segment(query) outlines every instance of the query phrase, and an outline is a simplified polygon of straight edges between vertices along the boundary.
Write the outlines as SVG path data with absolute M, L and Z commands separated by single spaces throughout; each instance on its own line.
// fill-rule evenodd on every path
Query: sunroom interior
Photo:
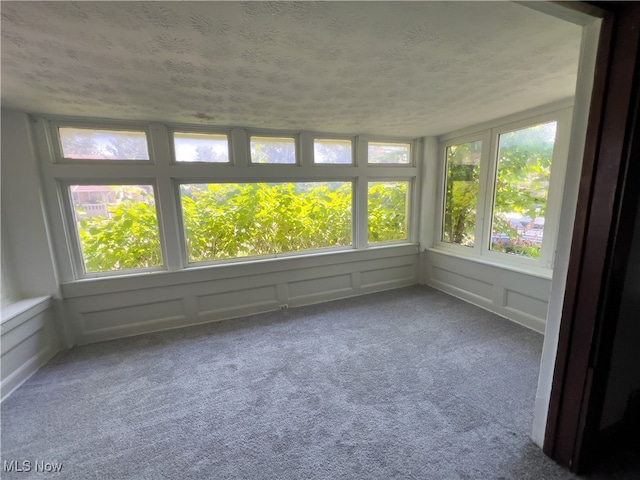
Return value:
M 376 2 L 364 6 L 359 2 L 124 3 L 2 2 L 2 398 L 6 397 L 59 351 L 72 346 L 418 284 L 429 285 L 547 335 L 534 431 L 534 440 L 541 444 L 563 289 L 562 268 L 566 269 L 598 31 L 597 20 L 559 7 L 499 2 Z M 208 214 L 197 209 L 208 197 L 224 196 L 220 217 L 232 214 L 246 197 L 263 197 L 262 216 L 289 187 L 300 201 L 331 194 L 342 207 L 328 207 L 324 215 L 342 214 L 313 232 L 295 231 L 297 240 L 308 234 L 314 241 L 258 248 L 240 240 L 233 250 L 214 252 L 208 230 L 198 231 L 197 219 Z M 104 249 L 90 258 L 91 240 L 104 230 L 105 211 L 135 198 L 146 198 L 136 204 L 151 210 L 154 260 L 130 266 L 120 259 L 106 265 Z M 524 160 L 525 179 L 514 180 L 508 163 L 533 144 L 535 160 Z M 116 152 L 106 147 L 114 138 L 143 147 L 141 155 Z M 140 222 L 125 218 L 118 228 L 134 231 Z M 234 228 L 220 242 L 240 238 L 240 228 Z M 262 223 L 248 237 L 251 241 L 266 228 Z

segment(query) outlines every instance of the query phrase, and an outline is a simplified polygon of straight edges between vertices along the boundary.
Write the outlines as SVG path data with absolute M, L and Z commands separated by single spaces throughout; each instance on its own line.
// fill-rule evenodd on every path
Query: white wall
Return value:
M 9 291 L 2 309 L 0 348 L 1 352 L 1 397 L 5 397 L 61 349 L 59 338 L 64 329 L 61 323 L 59 286 L 48 240 L 48 231 L 42 207 L 41 192 L 36 160 L 32 147 L 28 117 L 24 114 L 2 110 L 1 116 L 2 152 L 1 179 L 2 225 L 2 245 L 3 281 L 7 281 Z
M 551 278 L 530 274 L 471 258 L 464 258 L 430 249 L 426 252 L 424 267 L 426 284 L 500 315 L 536 331 L 544 333 L 546 316 L 551 285 Z
M 69 283 L 62 286 L 74 343 L 80 344 L 223 319 L 278 309 L 282 306 L 292 307 L 411 285 L 418 284 L 418 245 L 406 245 L 357 251 L 249 262 L 151 275 L 137 275 L 125 278 Z

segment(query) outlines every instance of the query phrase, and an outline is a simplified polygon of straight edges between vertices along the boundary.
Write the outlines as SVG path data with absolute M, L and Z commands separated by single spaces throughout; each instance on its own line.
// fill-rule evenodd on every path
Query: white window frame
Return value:
M 415 167 L 416 163 L 416 158 L 415 149 L 416 145 L 414 141 L 408 141 L 390 137 L 386 137 L 370 136 L 366 141 L 364 156 L 366 165 L 372 168 L 402 168 Z M 381 144 L 406 144 L 409 148 L 409 163 L 370 163 L 368 159 L 368 148 L 370 143 Z
M 300 132 L 272 132 L 274 131 L 267 132 L 259 130 L 247 131 L 246 136 L 246 141 L 247 155 L 249 163 L 252 167 L 256 166 L 263 169 L 265 165 L 271 166 L 284 167 L 301 166 L 301 147 Z M 294 146 L 295 162 L 283 164 L 281 163 L 270 163 L 272 162 L 263 163 L 253 162 L 251 154 L 251 140 L 253 137 L 266 138 L 272 138 L 276 139 L 280 138 L 285 139 L 294 139 Z
M 357 139 L 353 136 L 343 136 L 332 134 L 323 135 L 319 134 L 315 134 L 311 137 L 312 159 L 312 163 L 314 166 L 322 168 L 326 166 L 332 167 L 334 166 L 351 167 L 357 165 Z M 316 163 L 315 158 L 315 140 L 326 140 L 349 141 L 351 142 L 351 163 L 347 164 L 338 164 Z
M 169 140 L 171 159 L 171 165 L 202 165 L 204 164 L 212 166 L 232 166 L 235 164 L 233 150 L 231 131 L 231 129 L 214 129 L 187 125 L 183 126 L 178 125 L 169 127 L 167 129 L 169 136 Z M 226 136 L 227 140 L 229 162 L 181 162 L 177 161 L 177 157 L 175 149 L 175 133 L 184 133 Z
M 368 247 L 375 247 L 399 244 L 404 244 L 415 243 L 417 234 L 418 226 L 416 221 L 413 221 L 414 217 L 414 210 L 416 190 L 415 185 L 416 179 L 412 177 L 377 177 L 375 178 L 369 177 L 366 179 L 367 197 L 367 231 L 366 242 Z M 405 213 L 407 225 L 407 235 L 405 239 L 369 243 L 368 234 L 368 185 L 371 181 L 380 183 L 387 182 L 406 182 L 408 183 L 407 188 L 407 195 Z
M 408 143 L 411 155 L 410 164 L 367 164 L 367 142 L 369 137 L 321 132 L 299 132 L 227 127 L 123 121 L 31 114 L 33 139 L 38 159 L 53 249 L 61 281 L 66 283 L 139 274 L 154 275 L 212 268 L 226 268 L 230 264 L 250 264 L 263 261 L 279 261 L 284 258 L 322 255 L 345 251 L 360 251 L 417 244 L 418 221 L 417 194 L 419 190 L 419 168 L 416 164 L 419 140 L 402 137 L 370 137 L 373 142 Z M 188 263 L 185 234 L 181 216 L 179 185 L 186 183 L 319 182 L 352 181 L 352 247 L 332 247 L 256 257 L 245 257 L 207 262 Z M 162 267 L 86 274 L 68 188 L 72 184 L 153 184 L 161 250 L 164 263 Z M 98 160 L 60 162 L 58 128 L 67 126 L 76 128 L 144 131 L 147 135 L 150 160 L 140 161 Z M 368 244 L 367 181 L 388 181 L 409 180 L 408 205 L 408 239 L 400 241 Z M 175 131 L 228 135 L 230 163 L 200 162 L 176 162 L 172 136 Z M 250 160 L 250 138 L 255 137 L 294 137 L 296 144 L 296 164 L 253 164 Z M 313 138 L 351 140 L 353 149 L 353 164 L 313 164 Z
M 310 253 L 316 254 L 325 252 L 330 252 L 351 251 L 356 249 L 355 235 L 356 231 L 354 218 L 355 214 L 354 207 L 356 187 L 356 178 L 332 178 L 328 179 L 316 178 L 309 180 L 300 180 L 276 178 L 265 180 L 229 180 L 221 181 L 213 176 L 206 179 L 189 180 L 179 179 L 174 179 L 174 189 L 176 196 L 176 201 L 179 209 L 178 216 L 180 224 L 181 242 L 181 250 L 184 268 L 187 269 L 213 265 L 230 264 L 246 261 L 273 259 L 287 257 L 304 256 Z M 339 246 L 288 252 L 283 252 L 272 254 L 256 255 L 248 257 L 238 257 L 223 259 L 217 259 L 194 262 L 189 261 L 188 254 L 186 232 L 184 226 L 183 214 L 181 200 L 180 186 L 186 184 L 224 184 L 247 183 L 320 183 L 322 182 L 338 182 L 351 183 L 352 187 L 352 201 L 351 214 L 352 218 L 351 239 L 351 246 Z
M 498 121 L 486 124 L 484 129 L 479 129 L 472 133 L 450 134 L 439 137 L 439 167 L 437 196 L 438 200 L 435 225 L 434 248 L 467 258 L 473 258 L 495 264 L 535 274 L 550 275 L 553 265 L 559 223 L 562 191 L 566 169 L 571 126 L 572 108 L 567 107 L 549 111 L 524 115 L 506 122 Z M 539 259 L 531 258 L 494 251 L 490 249 L 493 209 L 498 157 L 499 135 L 553 121 L 557 122 L 557 128 L 550 174 L 543 240 Z M 463 144 L 475 140 L 482 140 L 478 202 L 474 244 L 473 248 L 442 241 L 445 202 L 446 162 L 446 150 L 448 146 Z
M 82 179 L 67 179 L 58 181 L 58 190 L 66 225 L 68 243 L 72 261 L 72 268 L 77 278 L 88 278 L 107 277 L 125 275 L 133 273 L 141 273 L 154 272 L 166 270 L 166 250 L 163 236 L 162 219 L 159 211 L 157 197 L 158 188 L 156 178 L 118 178 L 96 181 L 84 178 Z M 154 201 L 158 226 L 158 240 L 163 261 L 161 265 L 154 267 L 127 269 L 115 270 L 103 272 L 86 272 L 79 234 L 75 217 L 75 211 L 70 190 L 71 185 L 151 185 L 154 192 Z
M 108 163 L 113 165 L 124 163 L 132 165 L 148 165 L 153 163 L 154 155 L 150 136 L 150 132 L 148 124 L 136 123 L 114 123 L 107 120 L 91 121 L 90 123 L 86 123 L 75 121 L 63 122 L 54 120 L 49 124 L 51 125 L 49 139 L 53 152 L 54 162 L 58 164 L 81 165 L 91 165 Z M 61 143 L 59 135 L 59 128 L 71 128 L 91 130 L 134 131 L 145 133 L 146 137 L 149 156 L 149 160 L 121 159 L 73 159 L 64 157 Z

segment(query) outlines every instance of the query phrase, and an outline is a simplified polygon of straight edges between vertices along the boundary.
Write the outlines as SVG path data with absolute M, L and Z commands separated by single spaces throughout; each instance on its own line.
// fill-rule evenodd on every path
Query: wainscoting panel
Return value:
M 417 284 L 419 258 L 417 244 L 375 248 L 364 251 L 350 251 L 327 255 L 282 258 L 275 261 L 259 261 L 234 265 L 224 264 L 216 266 L 132 277 L 96 279 L 62 284 L 68 329 L 72 334 L 74 344 L 82 344 L 207 322 L 221 320 L 288 307 L 298 306 Z
M 544 333 L 551 285 L 551 279 L 544 276 L 517 271 L 493 264 L 483 263 L 474 260 L 432 250 L 428 250 L 424 255 L 424 283 L 428 285 L 484 308 L 541 333 Z
M 17 302 L 2 308 L 1 334 L 0 338 L 1 346 L 1 399 L 5 398 L 58 352 L 60 348 L 55 325 L 51 297 L 41 297 Z

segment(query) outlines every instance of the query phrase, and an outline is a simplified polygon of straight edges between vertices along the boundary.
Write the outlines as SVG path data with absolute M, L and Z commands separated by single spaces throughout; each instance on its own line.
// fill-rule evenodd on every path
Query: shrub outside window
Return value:
M 70 185 L 69 190 L 85 273 L 95 273 L 134 269 L 145 269 L 163 265 L 153 186 L 149 185 Z
M 442 241 L 470 247 L 474 246 L 479 186 L 480 162 L 482 147 L 482 140 L 447 146 L 446 151 L 446 169 L 444 215 L 442 234 Z
M 332 247 L 352 246 L 352 182 L 233 183 L 180 184 L 180 196 L 188 259 L 190 263 L 196 262 L 294 252 Z
M 408 239 L 408 203 L 409 181 L 375 181 L 368 183 L 368 242 L 373 243 L 404 240 Z
M 490 250 L 538 259 L 541 253 L 552 160 L 557 127 L 557 122 L 550 122 L 501 134 L 499 141 L 492 220 Z

